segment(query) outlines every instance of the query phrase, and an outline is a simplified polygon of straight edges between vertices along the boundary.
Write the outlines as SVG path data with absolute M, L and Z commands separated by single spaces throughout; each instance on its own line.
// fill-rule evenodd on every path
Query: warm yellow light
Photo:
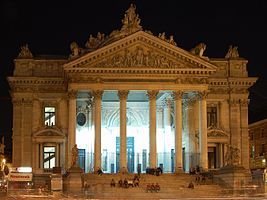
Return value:
M 4 165 L 6 163 L 6 159 L 4 159 L 2 161 Z

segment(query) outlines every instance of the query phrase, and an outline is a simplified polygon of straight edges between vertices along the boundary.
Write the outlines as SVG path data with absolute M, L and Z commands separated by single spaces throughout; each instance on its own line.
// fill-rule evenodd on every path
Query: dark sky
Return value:
M 131 2 L 136 5 L 143 29 L 152 31 L 156 36 L 160 32 L 164 32 L 168 35 L 173 35 L 179 47 L 189 50 L 197 44 L 203 41 L 208 47 L 203 55 L 211 57 L 224 57 L 230 44 L 238 46 L 240 56 L 247 59 L 249 75 L 259 77 L 258 82 L 250 90 L 249 120 L 252 122 L 267 117 L 267 50 L 267 5 L 266 0 L 250 0 L 246 1 L 230 0 L 222 1 L 172 0 L 159 1 L 151 0 L 134 1 L 122 0 L 91 1 L 87 0 L 64 1 L 54 0 L 39 1 L 17 0 L 0 0 L 0 24 L 1 28 L 0 47 L 0 135 L 7 134 L 8 148 L 10 149 L 12 130 L 12 110 L 6 77 L 11 76 L 14 68 L 13 60 L 18 55 L 21 45 L 28 43 L 30 49 L 34 55 L 68 55 L 70 51 L 69 46 L 72 41 L 76 41 L 79 45 L 83 47 L 90 34 L 96 35 L 97 31 L 108 34 L 114 30 L 121 28 L 121 21 Z

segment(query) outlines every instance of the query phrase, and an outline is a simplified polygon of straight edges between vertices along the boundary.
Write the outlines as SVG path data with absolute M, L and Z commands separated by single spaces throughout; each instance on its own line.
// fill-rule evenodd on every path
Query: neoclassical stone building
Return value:
M 165 172 L 188 171 L 190 167 L 198 165 L 205 169 L 222 167 L 225 163 L 224 157 L 227 144 L 235 145 L 240 151 L 240 164 L 247 168 L 249 167 L 248 108 L 248 90 L 255 82 L 257 78 L 249 77 L 246 69 L 247 61 L 239 56 L 236 47 L 230 47 L 225 58 L 211 58 L 204 56 L 206 45 L 202 43 L 189 51 L 180 48 L 171 36 L 161 33 L 157 36 L 141 28 L 139 16 L 135 12 L 136 7 L 132 4 L 125 14 L 121 30 L 115 30 L 108 35 L 98 33 L 95 38 L 91 34 L 83 49 L 74 42 L 70 45 L 71 53 L 69 57 L 33 56 L 28 46 L 23 46 L 18 56 L 14 61 L 15 67 L 13 77 L 8 77 L 13 103 L 13 166 L 31 166 L 34 173 L 43 173 L 48 172 L 57 165 L 65 169 L 70 168 L 72 155 L 71 150 L 76 143 L 79 150 L 79 164 L 87 173 L 102 168 L 104 172 L 115 173 L 121 171 L 138 172 L 145 172 L 146 168 L 161 166 Z

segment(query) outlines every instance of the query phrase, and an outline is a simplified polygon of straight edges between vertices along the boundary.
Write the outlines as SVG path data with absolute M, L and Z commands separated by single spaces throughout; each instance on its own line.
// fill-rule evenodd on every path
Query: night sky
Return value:
M 136 5 L 143 29 L 152 31 L 154 35 L 165 31 L 167 36 L 172 35 L 179 47 L 189 50 L 199 43 L 204 42 L 207 46 L 204 56 L 213 57 L 224 57 L 230 45 L 238 46 L 239 56 L 248 59 L 249 76 L 259 77 L 258 81 L 250 90 L 249 121 L 253 122 L 267 117 L 267 31 L 267 0 L 240 1 L 236 0 L 219 1 L 174 0 L 156 1 L 152 0 L 134 1 L 123 0 L 117 1 L 87 1 L 83 0 L 68 1 L 48 0 L 44 1 L 12 0 L 0 0 L 0 24 L 1 28 L 0 47 L 0 135 L 6 135 L 7 151 L 11 151 L 12 119 L 12 106 L 6 76 L 12 76 L 14 67 L 13 59 L 17 57 L 21 46 L 27 43 L 33 55 L 70 55 L 70 42 L 75 41 L 83 48 L 90 34 L 95 35 L 99 32 L 109 34 L 116 29 L 120 29 L 124 13 L 132 2 Z

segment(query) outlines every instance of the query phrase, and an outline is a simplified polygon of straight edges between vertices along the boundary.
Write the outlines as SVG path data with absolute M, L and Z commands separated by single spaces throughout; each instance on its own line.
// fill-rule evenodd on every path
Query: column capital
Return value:
M 182 99 L 182 97 L 184 93 L 183 91 L 177 90 L 178 91 L 173 91 L 172 94 L 172 96 L 175 101 L 178 100 Z
M 123 100 L 127 99 L 127 97 L 129 93 L 129 91 L 127 90 L 119 90 L 118 93 L 119 98 L 122 100 L 125 99 Z
M 240 105 L 244 107 L 247 107 L 249 104 L 250 100 L 248 99 L 240 99 Z
M 198 94 L 200 99 L 205 100 L 207 98 L 209 91 L 207 90 L 203 90 L 205 91 L 199 91 Z
M 77 95 L 77 91 L 75 90 L 69 90 L 68 93 L 68 98 L 71 99 L 76 99 Z
M 150 100 L 154 100 L 152 99 L 156 100 L 157 94 L 160 92 L 157 90 L 150 90 L 148 91 L 147 92 L 147 96 L 148 96 Z
M 102 99 L 102 97 L 103 91 L 101 90 L 95 90 L 91 92 L 93 93 L 92 94 L 94 98 L 98 99 Z

